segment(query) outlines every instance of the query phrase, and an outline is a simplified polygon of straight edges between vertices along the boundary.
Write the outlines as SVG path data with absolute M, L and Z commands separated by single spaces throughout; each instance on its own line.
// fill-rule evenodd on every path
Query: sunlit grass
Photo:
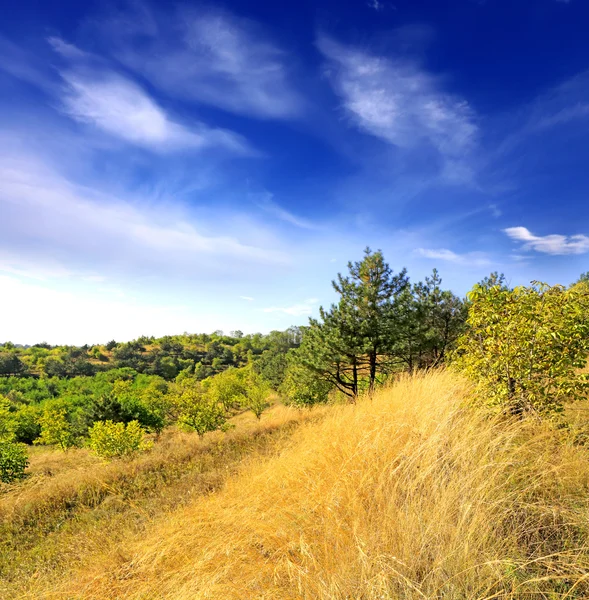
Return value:
M 325 419 L 300 426 L 279 455 L 256 457 L 217 492 L 196 498 L 148 525 L 140 536 L 128 536 L 102 554 L 96 554 L 60 581 L 34 581 L 21 588 L 26 598 L 111 599 L 291 599 L 320 600 L 548 598 L 586 598 L 589 594 L 589 549 L 587 545 L 589 496 L 589 457 L 585 449 L 569 442 L 566 432 L 530 421 L 507 422 L 463 406 L 468 384 L 452 374 L 442 372 L 405 379 L 354 406 L 333 406 Z
M 250 414 L 237 415 L 234 420 L 236 427 L 227 433 L 215 432 L 200 440 L 197 435 L 174 430 L 164 432 L 152 451 L 130 460 L 118 460 L 107 464 L 83 449 L 73 449 L 66 453 L 33 447 L 28 479 L 3 489 L 0 495 L 0 599 L 17 596 L 36 582 L 47 583 L 94 556 L 119 551 L 119 546 L 133 536 L 140 535 L 153 521 L 198 496 L 219 489 L 227 478 L 235 473 L 244 460 L 274 452 L 286 441 L 297 424 L 320 415 L 320 411 L 304 413 L 277 405 L 258 421 Z

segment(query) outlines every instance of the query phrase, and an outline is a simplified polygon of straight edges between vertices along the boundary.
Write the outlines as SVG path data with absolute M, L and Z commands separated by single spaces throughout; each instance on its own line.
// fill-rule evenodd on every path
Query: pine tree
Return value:
M 385 261 L 381 251 L 373 252 L 367 247 L 363 261 L 348 264 L 348 276 L 339 275 L 332 285 L 341 298 L 337 305 L 332 305 L 330 310 L 320 309 L 321 320 L 311 319 L 299 354 L 302 364 L 324 379 L 330 382 L 347 396 L 355 398 L 359 392 L 361 381 L 367 378 L 368 388 L 371 392 L 380 375 L 389 371 L 394 359 L 392 351 L 394 345 L 396 304 L 398 299 L 409 284 L 405 268 L 396 275 Z

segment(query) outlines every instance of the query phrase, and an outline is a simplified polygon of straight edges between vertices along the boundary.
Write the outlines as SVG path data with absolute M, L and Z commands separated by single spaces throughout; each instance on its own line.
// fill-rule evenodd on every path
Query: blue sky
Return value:
M 414 282 L 437 266 L 447 286 L 461 295 L 491 270 L 503 271 L 514 285 L 537 279 L 566 284 L 588 269 L 589 239 L 589 5 L 583 0 L 380 0 L 277 2 L 173 3 L 20 0 L 0 6 L 0 338 L 22 343 L 90 343 L 188 331 L 266 331 L 301 324 L 334 299 L 329 281 L 367 246 L 382 249 L 395 271 L 406 266 Z

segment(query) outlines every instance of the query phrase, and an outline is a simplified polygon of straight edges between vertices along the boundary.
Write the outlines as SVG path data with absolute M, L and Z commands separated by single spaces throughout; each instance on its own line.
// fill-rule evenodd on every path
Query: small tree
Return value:
M 109 460 L 115 458 L 129 457 L 139 452 L 144 451 L 150 448 L 152 444 L 145 438 L 145 434 L 138 421 L 132 421 L 126 424 L 121 422 L 104 421 L 106 422 L 95 422 L 89 431 L 89 436 L 88 445 L 91 450 L 100 457 Z
M 270 405 L 268 399 L 271 389 L 267 383 L 259 377 L 251 379 L 248 388 L 245 403 L 246 407 L 252 411 L 258 420 L 260 419 L 262 414 Z
M 223 405 L 224 409 L 228 411 L 243 404 L 247 394 L 246 386 L 243 375 L 236 368 L 230 368 L 207 380 L 208 385 L 207 388 L 208 394 L 219 403 Z
M 534 282 L 531 287 L 518 287 L 512 290 L 500 285 L 488 287 L 477 285 L 468 295 L 470 306 L 466 333 L 459 339 L 455 363 L 476 381 L 479 394 L 488 404 L 506 409 L 515 414 L 530 412 L 550 415 L 562 411 L 564 401 L 581 398 L 589 386 L 587 375 L 578 372 L 585 366 L 589 349 L 589 286 L 582 283 L 569 288 Z
M 185 384 L 177 387 L 174 396 L 174 401 L 178 415 L 178 423 L 184 427 L 196 431 L 201 438 L 208 432 L 222 428 L 227 423 L 227 415 L 223 407 L 218 403 L 216 399 L 210 396 L 199 382 L 190 382 L 190 384 Z
M 320 308 L 320 319 L 310 319 L 309 327 L 305 330 L 300 351 L 296 355 L 301 365 L 339 390 L 353 401 L 364 388 L 373 391 L 376 384 L 383 380 L 397 361 L 394 350 L 395 308 L 402 294 L 409 284 L 405 268 L 395 275 L 385 260 L 381 251 L 373 252 L 366 247 L 364 258 L 360 262 L 348 263 L 348 276 L 339 275 L 332 284 L 340 299 L 328 310 Z
M 75 440 L 72 427 L 67 417 L 66 411 L 62 409 L 47 409 L 39 419 L 39 423 L 41 427 L 41 435 L 32 443 L 36 444 L 51 445 L 59 446 L 63 451 L 66 451 L 75 444 Z
M 24 473 L 29 463 L 27 449 L 24 444 L 12 442 L 7 440 L 0 440 L 0 481 L 4 483 L 10 483 L 16 480 L 24 477 Z

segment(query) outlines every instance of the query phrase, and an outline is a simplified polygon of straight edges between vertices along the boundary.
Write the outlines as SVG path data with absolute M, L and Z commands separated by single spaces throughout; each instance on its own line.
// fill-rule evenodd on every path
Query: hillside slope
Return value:
M 588 507 L 589 465 L 586 449 L 567 443 L 562 433 L 545 425 L 528 422 L 503 422 L 463 406 L 468 384 L 447 371 L 405 379 L 356 405 L 334 407 L 324 421 L 302 425 L 279 456 L 257 460 L 215 493 L 197 499 L 154 524 L 140 539 L 130 539 L 125 547 L 88 564 L 59 586 L 38 584 L 28 597 L 82 599 L 170 599 L 359 600 L 396 599 L 585 598 L 589 593 Z

